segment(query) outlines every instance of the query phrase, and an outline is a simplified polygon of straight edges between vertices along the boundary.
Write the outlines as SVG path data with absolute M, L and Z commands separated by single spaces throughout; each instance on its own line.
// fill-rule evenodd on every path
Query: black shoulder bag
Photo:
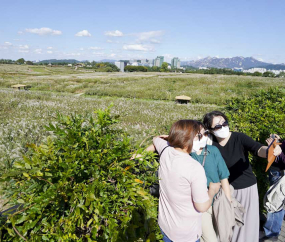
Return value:
M 159 198 L 159 183 L 156 183 L 151 186 L 150 187 L 150 194 L 155 197 L 158 198 Z M 168 146 L 164 147 L 164 148 L 159 155 L 159 161 L 158 161 L 160 164 L 160 158 L 164 150 L 168 147 L 170 146 Z M 158 176 L 158 172 L 157 170 L 155 174 L 156 176 L 157 178 Z

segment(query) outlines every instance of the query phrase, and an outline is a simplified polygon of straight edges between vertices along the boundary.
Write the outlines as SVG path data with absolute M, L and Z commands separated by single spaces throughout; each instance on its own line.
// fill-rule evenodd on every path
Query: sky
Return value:
M 202 59 L 209 56 L 223 58 L 239 56 L 248 57 L 253 57 L 259 60 L 271 63 L 285 63 L 285 0 L 242 0 L 238 1 L 220 0 L 182 0 L 178 1 L 160 0 L 76 0 L 51 0 L 47 1 L 21 0 L 6 1 L 0 0 L 0 59 L 16 59 L 23 58 L 27 60 L 62 59 L 93 60 L 98 61 L 104 59 L 152 59 L 163 54 L 167 62 L 174 57 L 179 57 L 181 61 Z

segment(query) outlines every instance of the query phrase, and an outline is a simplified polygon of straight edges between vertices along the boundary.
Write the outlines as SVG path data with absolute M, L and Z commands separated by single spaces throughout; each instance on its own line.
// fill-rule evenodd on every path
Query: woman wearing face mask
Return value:
M 230 132 L 229 129 L 228 120 L 224 113 L 216 111 L 205 114 L 203 122 L 205 126 L 214 136 L 213 141 L 213 145 L 217 147 L 221 153 L 230 172 L 229 182 L 235 189 L 233 195 L 241 204 L 245 209 L 244 220 L 244 226 L 242 227 L 235 226 L 232 241 L 247 242 L 247 241 L 256 242 L 259 240 L 259 203 L 256 177 L 253 173 L 248 157 L 248 153 L 250 152 L 259 157 L 266 158 L 266 153 L 267 147 L 255 141 L 245 134 L 237 132 Z
M 207 181 L 203 167 L 195 160 L 189 156 L 193 145 L 193 141 L 199 140 L 198 135 L 201 126 L 195 121 L 191 120 L 180 120 L 173 124 L 168 137 L 155 137 L 153 140 L 154 147 L 160 156 L 159 179 L 160 190 L 158 223 L 162 232 L 164 241 L 169 242 L 173 241 L 178 242 L 192 242 L 199 241 L 201 234 L 201 212 L 206 212 L 211 205 L 214 196 L 218 191 L 220 187 L 220 183 L 210 183 L 208 192 L 207 189 Z
M 207 186 L 209 186 L 210 182 L 216 183 L 221 182 L 222 188 L 224 190 L 225 194 L 229 201 L 231 201 L 230 186 L 228 180 L 230 173 L 220 152 L 215 146 L 209 145 L 207 143 L 209 130 L 205 131 L 203 124 L 199 122 L 200 128 L 200 140 L 194 141 L 192 151 L 190 155 L 193 159 L 197 160 L 200 164 L 204 166 L 205 171 L 207 179 Z M 217 242 L 217 236 L 214 229 L 213 222 L 213 216 L 212 205 L 207 211 L 203 213 L 202 218 L 202 231 L 201 242 Z M 207 151 L 205 148 L 207 144 L 207 146 Z

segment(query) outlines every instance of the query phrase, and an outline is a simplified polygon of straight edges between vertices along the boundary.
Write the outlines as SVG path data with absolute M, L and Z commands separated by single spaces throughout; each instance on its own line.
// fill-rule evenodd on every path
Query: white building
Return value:
M 180 69 L 180 59 L 178 57 L 174 57 L 171 61 L 171 67 L 175 69 Z
M 249 73 L 253 73 L 258 72 L 263 74 L 263 73 L 267 71 L 265 68 L 250 68 L 252 69 L 245 70 L 242 72 Z
M 199 67 L 199 70 L 208 70 L 210 68 L 204 67 Z
M 271 72 L 272 72 L 276 75 L 278 75 L 282 72 L 285 72 L 285 70 L 267 70 Z
M 115 62 L 115 65 L 119 68 L 121 72 L 124 72 L 125 63 L 122 61 L 117 61 L 119 62 Z

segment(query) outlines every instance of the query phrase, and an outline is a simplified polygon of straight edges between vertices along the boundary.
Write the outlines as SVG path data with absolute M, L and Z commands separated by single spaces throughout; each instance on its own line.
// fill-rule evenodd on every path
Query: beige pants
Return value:
M 212 205 L 207 211 L 202 214 L 202 235 L 200 239 L 200 242 L 218 242 L 216 233 L 215 233 L 212 220 Z

